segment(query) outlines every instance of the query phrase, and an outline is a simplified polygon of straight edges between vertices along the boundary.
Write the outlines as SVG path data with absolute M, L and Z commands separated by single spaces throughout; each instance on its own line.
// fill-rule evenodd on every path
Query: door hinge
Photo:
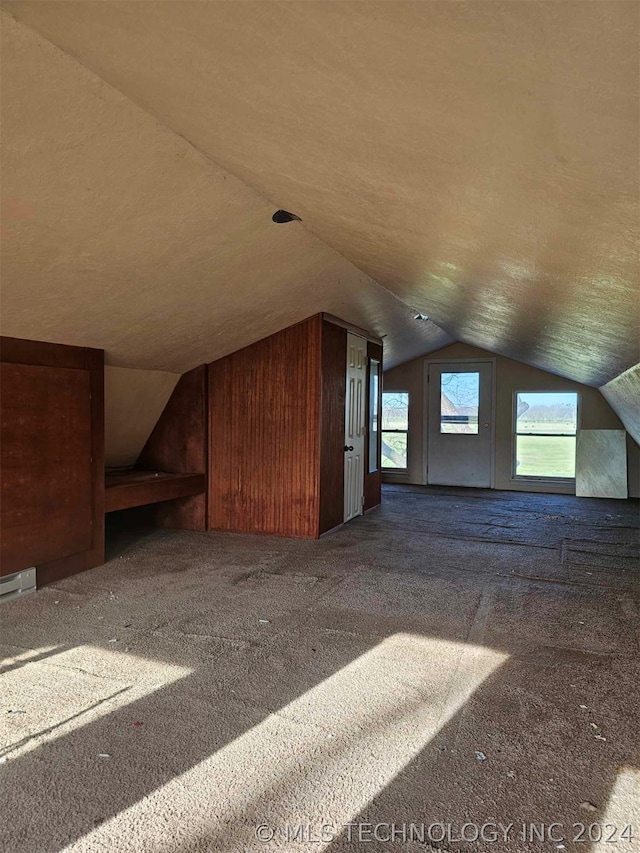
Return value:
M 365 499 L 364 494 L 361 499 L 361 506 L 364 507 L 365 501 Z

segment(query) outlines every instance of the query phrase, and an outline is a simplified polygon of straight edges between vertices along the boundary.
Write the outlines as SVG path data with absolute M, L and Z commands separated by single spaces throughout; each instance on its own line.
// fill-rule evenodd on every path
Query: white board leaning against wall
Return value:
M 577 437 L 576 454 L 576 496 L 626 499 L 628 496 L 626 434 L 625 430 L 580 430 Z

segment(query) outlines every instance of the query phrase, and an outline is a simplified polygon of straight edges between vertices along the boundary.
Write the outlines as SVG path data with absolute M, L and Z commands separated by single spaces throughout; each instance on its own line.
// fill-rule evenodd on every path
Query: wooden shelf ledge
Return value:
M 206 474 L 181 474 L 162 472 L 135 470 L 105 473 L 105 513 L 200 494 L 206 490 Z

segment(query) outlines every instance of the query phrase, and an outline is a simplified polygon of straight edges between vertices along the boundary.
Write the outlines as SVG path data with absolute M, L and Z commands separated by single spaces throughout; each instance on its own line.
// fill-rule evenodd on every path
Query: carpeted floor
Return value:
M 638 556 L 638 503 L 448 489 L 387 487 L 383 508 L 316 542 L 224 534 L 128 529 L 112 518 L 109 563 L 0 608 L 2 631 L 2 825 L 7 853 L 121 853 L 239 853 L 243 851 L 513 851 L 640 851 L 640 568 Z M 589 841 L 589 827 L 606 824 L 610 842 Z

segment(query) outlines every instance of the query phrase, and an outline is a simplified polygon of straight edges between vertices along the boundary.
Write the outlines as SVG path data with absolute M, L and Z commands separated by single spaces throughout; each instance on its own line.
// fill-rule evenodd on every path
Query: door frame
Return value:
M 365 462 L 368 458 L 367 446 L 368 438 L 368 413 L 367 409 L 369 370 L 368 343 L 367 339 L 353 331 L 347 329 L 345 360 L 345 416 L 343 436 L 344 440 L 343 467 L 344 476 L 343 485 L 343 523 L 347 523 L 365 512 L 365 481 L 367 474 L 365 467 Z M 362 450 L 360 458 L 360 473 L 358 491 L 358 503 L 359 511 L 347 518 L 347 464 L 348 458 L 346 454 L 347 444 L 349 440 L 356 444 L 356 438 L 361 442 Z M 357 383 L 354 389 L 355 398 L 349 394 L 350 370 L 350 345 L 354 338 L 361 344 L 362 364 L 356 365 L 357 369 L 362 370 L 360 399 L 361 405 L 361 411 L 356 404 L 358 399 L 356 391 Z M 351 402 L 355 417 L 355 439 L 347 435 L 350 414 L 348 409 Z M 356 423 L 360 414 L 361 424 Z M 361 435 L 356 434 L 361 429 Z
M 491 398 L 490 456 L 490 488 L 495 489 L 496 426 L 497 361 L 496 357 L 486 357 L 474 358 L 470 357 L 458 358 L 450 357 L 448 358 L 424 358 L 423 371 L 423 484 L 428 485 L 429 410 L 429 366 L 433 364 L 490 364 L 492 369 Z

